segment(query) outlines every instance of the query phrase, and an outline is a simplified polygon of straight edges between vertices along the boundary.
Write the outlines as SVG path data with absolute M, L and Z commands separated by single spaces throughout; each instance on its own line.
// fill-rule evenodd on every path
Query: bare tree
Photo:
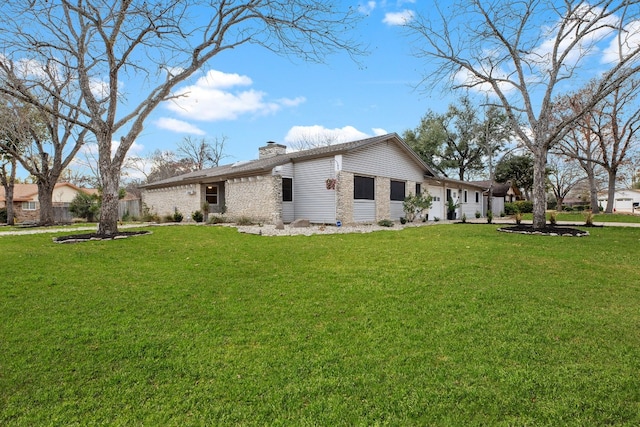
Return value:
M 498 1 L 466 0 L 452 3 L 443 8 L 436 3 L 432 7 L 433 16 L 417 15 L 416 19 L 405 24 L 411 34 L 419 37 L 418 56 L 438 65 L 436 72 L 425 76 L 424 87 L 433 88 L 442 81 L 448 81 L 450 87 L 488 92 L 508 116 L 518 137 L 534 156 L 534 228 L 543 228 L 546 223 L 546 165 L 548 150 L 567 134 L 576 121 L 628 79 L 639 71 L 640 47 L 634 38 L 638 36 L 638 28 L 635 23 L 640 13 L 640 0 L 597 0 L 589 3 L 585 1 L 521 0 Z M 559 123 L 552 120 L 553 100 L 570 81 L 574 82 L 582 75 L 593 75 L 593 60 L 603 58 L 601 47 L 608 42 L 607 63 L 601 63 L 601 79 L 584 108 Z M 521 120 L 527 126 L 520 126 Z
M 618 88 L 601 102 L 602 107 L 598 110 L 600 115 L 593 122 L 593 130 L 596 134 L 601 156 L 601 165 L 608 173 L 608 199 L 605 213 L 612 213 L 619 169 L 629 161 L 629 154 L 638 141 L 638 133 L 640 129 L 640 111 L 635 102 L 640 90 L 640 80 L 630 80 Z
M 553 152 L 576 160 L 585 173 L 589 187 L 589 197 L 591 210 L 595 213 L 599 212 L 598 191 L 598 170 L 602 157 L 602 153 L 593 130 L 592 122 L 598 115 L 598 107 L 593 107 L 589 113 L 582 116 L 558 144 L 552 148 Z M 597 86 L 595 81 L 591 81 L 588 85 L 577 92 L 561 96 L 555 103 L 554 114 L 560 122 L 563 116 L 572 115 L 583 110 L 584 103 L 590 101 L 592 88 Z
M 220 53 L 249 44 L 257 44 L 276 53 L 295 56 L 305 61 L 321 61 L 327 54 L 340 51 L 352 56 L 361 53 L 357 44 L 348 37 L 349 31 L 361 17 L 355 8 L 343 9 L 340 4 L 325 0 L 293 0 L 286 2 L 271 0 L 220 1 L 134 0 L 111 2 L 101 0 L 69 1 L 33 0 L 29 2 L 5 2 L 1 8 L 0 43 L 3 52 L 0 69 L 7 86 L 0 90 L 52 114 L 56 114 L 45 100 L 32 96 L 29 90 L 33 85 L 48 90 L 32 74 L 20 72 L 24 65 L 39 71 L 48 67 L 61 75 L 76 75 L 77 91 L 58 100 L 69 106 L 74 106 L 79 113 L 74 117 L 64 114 L 61 118 L 85 127 L 94 135 L 99 149 L 99 165 L 103 196 L 98 234 L 107 235 L 117 234 L 119 177 L 128 151 L 142 131 L 146 119 L 160 103 L 176 98 L 172 90 L 206 65 L 208 61 Z M 117 135 L 119 140 L 116 148 L 112 139 Z
M 562 210 L 564 200 L 569 193 L 580 183 L 586 179 L 584 172 L 574 159 L 556 156 L 551 156 L 548 163 L 548 176 L 549 184 L 556 200 L 556 210 Z
M 207 168 L 219 166 L 219 161 L 228 156 L 224 152 L 224 147 L 227 139 L 224 135 L 220 139 L 216 137 L 213 141 L 208 140 L 204 138 L 197 139 L 189 136 L 187 136 L 178 144 L 177 153 L 184 159 L 190 160 L 194 166 L 194 170 L 201 170 Z
M 48 108 L 57 114 L 51 114 L 35 108 L 30 104 L 8 99 L 6 104 L 2 105 L 2 118 L 5 130 L 11 127 L 14 138 L 0 140 L 0 148 L 17 160 L 34 178 L 38 188 L 39 220 L 40 225 L 51 225 L 55 221 L 53 209 L 53 190 L 61 175 L 73 159 L 83 144 L 87 129 L 78 127 L 70 120 L 60 119 L 62 115 L 69 114 L 72 119 L 78 111 L 73 108 L 70 109 L 55 96 L 50 96 L 47 101 Z M 67 91 L 69 81 L 60 81 L 50 74 L 45 75 L 43 80 L 48 81 L 48 90 L 61 96 Z M 34 97 L 33 89 L 25 92 Z
M 289 147 L 294 151 L 298 151 L 333 145 L 341 142 L 338 133 L 326 129 L 324 132 L 315 132 L 309 131 L 298 135 L 296 140 L 289 142 Z
M 17 161 L 14 157 L 4 151 L 0 147 L 0 183 L 3 187 L 5 191 L 5 199 L 7 222 L 8 225 L 14 225 L 15 217 L 13 206 L 13 202 L 14 186 L 16 178 Z

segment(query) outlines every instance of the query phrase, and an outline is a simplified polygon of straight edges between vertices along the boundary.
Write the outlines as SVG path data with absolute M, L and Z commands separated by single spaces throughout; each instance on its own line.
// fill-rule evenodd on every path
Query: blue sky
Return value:
M 171 150 L 186 136 L 217 138 L 226 137 L 225 153 L 229 156 L 225 162 L 254 159 L 260 146 L 267 141 L 274 141 L 288 145 L 300 134 L 307 136 L 315 133 L 332 132 L 338 141 L 349 140 L 391 132 L 401 134 L 404 130 L 416 127 L 428 108 L 437 110 L 446 108 L 448 101 L 441 99 L 441 93 L 435 99 L 415 88 L 424 73 L 423 63 L 411 55 L 411 48 L 400 25 L 415 5 L 411 2 L 388 3 L 370 2 L 360 8 L 366 16 L 360 24 L 359 31 L 362 41 L 368 45 L 369 55 L 359 58 L 359 64 L 343 54 L 330 55 L 324 64 L 305 63 L 297 58 L 281 57 L 258 46 L 247 45 L 218 55 L 208 64 L 208 68 L 196 75 L 187 83 L 176 88 L 175 92 L 189 92 L 189 97 L 161 105 L 146 122 L 145 129 L 130 151 L 131 155 L 145 155 L 156 149 Z

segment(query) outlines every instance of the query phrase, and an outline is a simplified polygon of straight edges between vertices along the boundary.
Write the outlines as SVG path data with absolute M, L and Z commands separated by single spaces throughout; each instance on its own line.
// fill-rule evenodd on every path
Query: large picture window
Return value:
M 401 181 L 397 181 L 391 180 L 390 187 L 390 201 L 403 201 L 405 198 L 405 182 Z
M 293 179 L 291 178 L 282 178 L 282 201 L 285 202 L 292 202 L 293 200 Z
M 205 196 L 206 202 L 210 204 L 211 205 L 218 205 L 218 186 L 216 185 L 207 185 L 206 187 Z
M 375 193 L 374 178 L 370 177 L 358 176 L 354 176 L 354 199 L 359 200 L 375 200 Z

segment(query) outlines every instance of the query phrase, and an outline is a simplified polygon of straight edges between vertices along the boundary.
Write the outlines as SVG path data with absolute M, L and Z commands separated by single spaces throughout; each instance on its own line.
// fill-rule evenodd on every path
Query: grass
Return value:
M 640 215 L 620 214 L 607 214 L 601 213 L 593 215 L 593 221 L 596 223 L 606 222 L 629 223 L 640 223 Z M 588 213 L 586 212 L 557 212 L 556 217 L 557 221 L 569 221 L 578 224 L 584 224 Z M 532 220 L 532 213 L 523 214 L 523 219 L 528 220 Z
M 51 235 L 0 236 L 0 272 L 0 424 L 6 426 L 61 425 L 550 425 L 640 425 L 640 269 L 640 228 L 593 228 L 586 239 L 499 234 L 492 225 L 468 226 L 444 225 L 364 234 L 274 238 L 244 235 L 223 227 L 155 227 L 151 236 L 68 245 L 52 244 Z

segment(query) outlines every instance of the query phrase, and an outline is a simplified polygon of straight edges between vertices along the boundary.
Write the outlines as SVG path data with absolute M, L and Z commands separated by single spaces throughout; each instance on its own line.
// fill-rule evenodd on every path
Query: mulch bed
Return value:
M 578 237 L 589 236 L 589 232 L 572 227 L 558 226 L 546 226 L 543 228 L 534 229 L 532 225 L 518 225 L 498 228 L 497 230 L 502 232 L 537 235 L 556 236 Z
M 94 233 L 90 233 L 73 235 L 69 235 L 61 236 L 53 238 L 53 241 L 57 243 L 74 243 L 90 241 L 105 240 L 116 240 L 131 237 L 150 234 L 153 233 L 150 231 L 121 231 L 114 235 L 107 236 Z

